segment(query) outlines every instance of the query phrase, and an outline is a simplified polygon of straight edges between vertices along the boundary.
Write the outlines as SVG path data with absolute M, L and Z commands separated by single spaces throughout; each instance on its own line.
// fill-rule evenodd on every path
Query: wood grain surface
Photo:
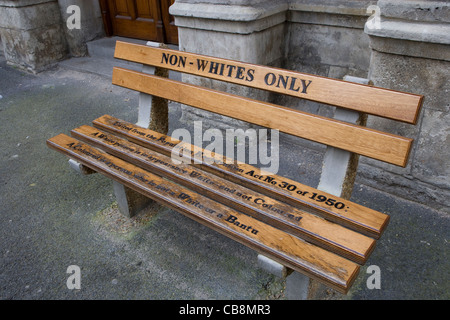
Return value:
M 326 193 L 311 187 L 281 176 L 271 174 L 250 165 L 234 161 L 218 154 L 211 154 L 214 160 L 222 163 L 207 161 L 200 165 L 203 170 L 210 172 L 233 182 L 267 195 L 275 199 L 287 203 L 300 209 L 315 213 L 325 218 L 372 237 L 379 238 L 389 222 L 389 216 L 358 204 Z M 203 149 L 187 143 L 176 140 L 170 137 L 116 118 L 105 115 L 93 121 L 95 127 L 125 138 L 139 145 L 156 151 L 170 157 L 174 148 L 181 145 L 195 154 L 203 154 Z
M 360 264 L 364 264 L 375 246 L 375 240 L 314 215 L 301 210 L 250 189 L 188 164 L 174 164 L 171 158 L 123 139 L 89 126 L 83 126 L 70 131 L 73 137 L 90 144 L 124 160 L 189 188 L 199 193 L 267 223 L 322 247 L 346 257 Z
M 201 223 L 289 267 L 310 277 L 323 282 L 341 292 L 346 293 L 360 271 L 357 264 L 319 247 L 304 241 L 290 234 L 263 222 L 241 213 L 211 199 L 104 152 L 66 135 L 61 134 L 46 141 L 48 146 L 113 179 Z
M 407 138 L 348 123 L 295 110 L 284 107 L 188 84 L 135 71 L 115 67 L 113 71 L 113 84 L 192 106 L 204 110 L 209 111 L 269 128 L 276 129 L 282 132 L 335 147 L 400 166 L 406 166 L 412 144 L 412 139 Z
M 408 123 L 416 124 L 423 100 L 423 96 L 343 81 L 309 74 L 214 57 L 168 49 L 163 49 L 117 41 L 115 52 L 115 57 L 120 59 L 167 68 L 168 69 L 215 79 L 289 95 L 331 105 L 337 106 Z

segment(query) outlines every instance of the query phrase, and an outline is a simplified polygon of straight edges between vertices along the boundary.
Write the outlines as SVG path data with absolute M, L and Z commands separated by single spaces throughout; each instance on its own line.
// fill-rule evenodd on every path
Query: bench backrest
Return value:
M 412 145 L 412 139 L 341 121 L 292 109 L 277 105 L 148 74 L 116 67 L 113 71 L 113 84 L 223 115 L 279 131 L 403 167 L 406 166 Z M 114 57 L 130 61 L 224 81 L 285 94 L 355 111 L 387 118 L 411 124 L 416 124 L 424 96 L 364 85 L 297 72 L 173 50 L 140 45 L 117 41 Z

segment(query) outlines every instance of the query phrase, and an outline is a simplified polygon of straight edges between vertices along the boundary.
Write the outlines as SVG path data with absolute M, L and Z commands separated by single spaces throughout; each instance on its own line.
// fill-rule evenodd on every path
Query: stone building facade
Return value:
M 450 212 L 450 20 L 450 3 L 446 1 L 404 0 L 210 0 L 177 0 L 170 8 L 170 14 L 175 17 L 180 50 L 274 66 L 340 79 L 347 75 L 370 79 L 377 86 L 424 95 L 425 99 L 417 126 L 394 124 L 389 120 L 369 116 L 368 126 L 404 135 L 415 139 L 413 151 L 406 169 L 397 167 L 362 157 L 358 180 L 363 183 L 446 212 Z M 9 63 L 33 72 L 44 70 L 62 59 L 87 54 L 86 42 L 105 35 L 100 6 L 97 1 L 71 0 L 0 0 L 0 34 L 4 54 Z M 292 98 L 282 98 L 252 89 L 240 88 L 213 81 L 186 76 L 184 80 L 195 83 L 200 81 L 218 89 L 226 86 L 235 93 L 258 98 L 317 114 L 331 114 L 334 110 L 328 106 Z M 83 28 L 70 30 L 66 26 L 68 6 L 73 4 L 80 6 Z M 183 117 L 188 120 L 208 116 L 184 106 Z M 207 118 L 214 126 L 241 125 L 225 118 Z M 298 142 L 309 148 L 321 148 L 306 142 Z
M 179 0 L 170 8 L 178 27 L 180 49 L 187 51 L 279 67 L 340 79 L 346 75 L 367 78 L 377 86 L 424 95 L 425 100 L 417 126 L 396 124 L 389 120 L 369 116 L 368 126 L 415 138 L 414 148 L 407 168 L 401 168 L 362 157 L 359 173 L 360 182 L 445 211 L 450 212 L 450 43 L 450 4 L 446 1 L 381 0 L 377 1 L 357 0 L 296 0 L 276 1 L 254 0 L 241 1 L 225 0 L 212 1 L 204 0 Z M 328 114 L 334 111 L 330 107 L 294 98 L 265 97 L 265 98 L 279 104 L 318 114 Z M 239 89 L 239 94 L 263 98 L 266 94 L 249 89 Z M 186 108 L 184 117 L 202 116 L 201 112 Z M 211 86 L 219 87 L 224 85 L 211 81 Z M 206 81 L 187 77 L 190 82 Z M 315 147 L 305 141 L 307 147 Z M 220 119 L 214 119 L 219 126 Z
M 61 0 L 57 1 L 41 0 L 0 0 L 0 36 L 5 57 L 9 63 L 23 69 L 34 73 L 42 71 L 54 65 L 59 61 L 74 56 L 83 56 L 87 54 L 86 42 L 105 35 L 99 6 L 96 1 L 74 0 Z M 77 5 L 80 9 L 81 24 L 84 28 L 76 29 L 68 29 L 67 24 L 67 19 L 73 12 L 67 10 L 70 5 Z

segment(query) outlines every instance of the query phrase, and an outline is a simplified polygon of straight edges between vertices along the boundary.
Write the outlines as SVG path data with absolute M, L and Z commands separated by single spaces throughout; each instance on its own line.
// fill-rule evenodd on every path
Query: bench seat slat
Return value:
M 223 164 L 209 162 L 201 165 L 203 170 L 213 173 L 239 184 L 299 208 L 312 212 L 357 231 L 378 239 L 389 222 L 389 216 L 371 209 L 326 193 L 316 189 L 277 175 L 270 175 L 251 165 L 236 162 L 232 165 L 221 155 L 215 154 L 216 159 L 222 160 Z M 93 121 L 93 126 L 126 138 L 130 141 L 163 154 L 170 156 L 174 147 L 181 142 L 170 137 L 116 118 L 109 115 L 105 115 Z M 203 149 L 183 142 L 186 149 L 193 150 L 193 154 L 202 153 Z M 323 201 L 316 201 L 319 194 L 327 199 L 332 199 L 335 205 L 330 205 Z M 295 185 L 295 191 L 290 191 L 282 187 L 286 184 L 280 182 L 285 182 L 290 185 Z
M 121 59 L 165 68 L 173 70 L 252 87 L 289 95 L 384 117 L 412 124 L 416 124 L 422 103 L 423 96 L 353 83 L 292 71 L 208 56 L 175 50 L 158 48 L 116 41 L 115 57 Z
M 235 209 L 247 214 L 322 247 L 346 257 L 360 264 L 364 264 L 375 246 L 375 240 L 314 215 L 297 209 L 291 206 L 249 189 L 187 164 L 174 165 L 171 158 L 89 126 L 82 126 L 71 131 L 72 136 L 138 166 L 176 182 Z
M 412 143 L 411 139 L 319 116 L 310 114 L 280 106 L 184 83 L 139 72 L 115 67 L 113 71 L 113 84 L 160 97 L 195 107 L 269 128 L 277 129 L 282 132 L 335 147 L 400 166 L 406 166 Z
M 64 134 L 60 134 L 46 141 L 48 146 L 113 179 L 177 211 L 245 245 L 297 271 L 323 282 L 341 292 L 346 293 L 359 272 L 359 266 L 350 261 L 269 225 L 243 214 L 179 185 L 90 146 Z

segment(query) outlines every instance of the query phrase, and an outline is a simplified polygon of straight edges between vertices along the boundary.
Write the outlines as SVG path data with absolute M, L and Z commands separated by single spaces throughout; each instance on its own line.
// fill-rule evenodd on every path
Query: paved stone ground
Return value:
M 79 176 L 69 168 L 66 157 L 48 148 L 45 143 L 46 139 L 84 124 L 106 113 L 135 123 L 137 119 L 137 94 L 111 85 L 107 77 L 60 67 L 35 75 L 26 74 L 7 65 L 0 55 L 0 127 L 1 137 L 0 164 L 0 299 L 280 299 L 284 299 L 284 281 L 257 269 L 255 252 L 167 208 L 155 205 L 131 220 L 121 217 L 114 201 L 111 182 L 101 175 Z M 346 297 L 326 289 L 321 297 L 325 299 L 450 299 L 449 254 L 449 219 L 448 215 L 365 186 L 356 184 L 352 200 L 391 215 L 391 223 L 350 293 Z M 292 140 L 282 138 L 282 174 L 314 186 L 320 171 L 321 150 L 294 151 Z M 69 290 L 66 285 L 67 269 L 71 264 L 81 267 L 81 290 Z M 370 265 L 378 265 L 381 270 L 381 289 L 369 290 L 366 285 L 368 275 L 365 268 Z M 171 131 L 179 125 L 180 109 L 175 103 L 171 108 Z

